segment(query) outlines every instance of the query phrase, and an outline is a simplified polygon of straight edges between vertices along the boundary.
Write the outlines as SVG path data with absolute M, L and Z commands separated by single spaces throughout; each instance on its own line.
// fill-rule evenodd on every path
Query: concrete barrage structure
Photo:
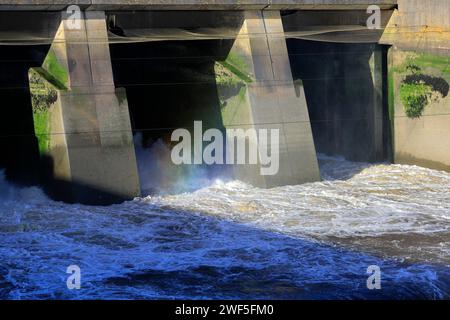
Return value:
M 429 22 L 408 16 L 407 12 L 418 11 L 428 17 L 436 10 L 448 12 L 448 1 L 440 0 L 428 4 L 416 1 L 360 0 L 325 1 L 314 0 L 198 1 L 105 1 L 101 0 L 35 1 L 0 1 L 0 10 L 11 19 L 1 25 L 2 31 L 15 31 L 13 17 L 40 16 L 32 40 L 42 45 L 50 39 L 51 45 L 44 48 L 45 56 L 40 65 L 30 66 L 29 77 L 33 100 L 34 132 L 38 138 L 38 145 L 50 193 L 67 201 L 93 203 L 109 203 L 138 196 L 140 191 L 132 133 L 138 129 L 136 123 L 143 124 L 141 129 L 158 129 L 151 122 L 173 109 L 168 105 L 162 106 L 163 111 L 140 105 L 148 92 L 185 90 L 194 83 L 213 83 L 208 95 L 216 95 L 216 106 L 205 106 L 203 99 L 193 99 L 181 122 L 184 127 L 201 115 L 224 128 L 276 128 L 280 131 L 279 172 L 273 176 L 260 176 L 259 165 L 234 166 L 235 177 L 258 186 L 269 187 L 320 180 L 316 153 L 339 154 L 353 160 L 377 161 L 390 159 L 400 163 L 415 163 L 446 169 L 450 166 L 450 152 L 440 135 L 450 136 L 448 119 L 437 115 L 448 112 L 448 65 L 441 70 L 440 66 L 448 60 L 448 16 L 444 13 L 433 28 L 442 28 L 438 36 L 425 32 L 420 26 Z M 137 75 L 140 61 L 156 57 L 141 57 L 127 70 L 121 64 L 120 52 L 127 52 L 127 46 L 139 46 L 142 53 L 153 52 L 158 44 L 163 52 L 173 52 L 178 60 L 164 65 L 186 81 L 156 81 L 149 73 Z M 428 93 L 425 100 L 440 107 L 426 108 L 423 114 L 409 118 L 408 99 L 401 96 L 407 85 L 419 85 L 423 83 L 441 95 Z M 368 30 L 366 24 L 369 5 L 378 5 L 382 11 L 380 30 Z M 210 54 L 204 67 L 185 61 L 197 46 L 205 45 Z M 72 29 L 66 8 L 77 4 L 81 9 L 81 27 Z M 426 40 L 416 44 L 417 37 L 404 35 L 404 29 L 413 34 L 426 34 Z M 413 72 L 407 68 L 413 60 L 427 65 Z M 142 70 L 156 72 L 158 66 L 142 63 Z M 134 119 L 140 114 L 152 114 L 154 120 Z M 416 146 L 408 138 L 412 133 L 423 146 Z M 439 128 L 433 131 L 424 127 L 440 123 Z M 439 56 L 437 69 L 429 64 Z M 415 52 L 411 55 L 400 53 L 406 50 Z M 152 91 L 156 85 L 167 88 Z M 159 56 L 161 66 L 166 57 Z

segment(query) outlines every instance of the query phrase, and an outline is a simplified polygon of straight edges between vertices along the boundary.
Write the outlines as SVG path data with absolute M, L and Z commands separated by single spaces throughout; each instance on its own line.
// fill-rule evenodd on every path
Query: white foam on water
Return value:
M 17 188 L 0 179 L 0 297 L 16 299 L 35 298 L 259 298 L 367 298 L 372 294 L 364 290 L 367 266 L 374 263 L 382 266 L 385 287 L 391 288 L 373 297 L 406 297 L 438 298 L 449 297 L 450 278 L 449 263 L 450 174 L 412 166 L 352 163 L 341 159 L 321 157 L 324 181 L 269 189 L 258 189 L 238 181 L 208 181 L 207 187 L 193 191 L 175 194 L 175 190 L 107 207 L 66 204 L 48 199 L 39 188 Z M 78 264 L 82 271 L 82 290 L 70 291 L 65 286 L 67 265 Z
M 331 239 L 343 243 L 346 238 L 354 240 L 371 238 L 375 242 L 391 236 L 393 241 L 386 241 L 387 247 L 399 240 L 400 235 L 418 235 L 416 240 L 420 241 L 420 235 L 429 236 L 428 243 L 410 243 L 412 249 L 422 244 L 425 256 L 430 249 L 430 255 L 450 265 L 449 249 L 450 245 L 450 174 L 414 166 L 382 164 L 353 163 L 340 158 L 335 158 L 320 156 L 322 175 L 325 181 L 293 186 L 287 186 L 269 189 L 259 189 L 238 181 L 224 183 L 220 182 L 192 193 L 157 197 L 146 197 L 145 202 L 193 211 L 250 224 L 259 228 L 275 231 L 293 236 L 323 240 Z M 408 249 L 401 258 L 410 258 L 411 253 Z

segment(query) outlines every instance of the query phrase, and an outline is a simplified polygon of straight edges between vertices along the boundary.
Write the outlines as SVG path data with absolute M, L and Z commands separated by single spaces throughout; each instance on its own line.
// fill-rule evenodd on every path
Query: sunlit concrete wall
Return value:
M 414 164 L 432 168 L 450 171 L 450 104 L 449 90 L 450 76 L 450 2 L 446 0 L 398 0 L 398 7 L 386 29 L 380 42 L 392 45 L 389 54 L 389 96 L 390 114 L 392 125 L 394 159 L 395 163 Z
M 320 176 L 310 122 L 303 86 L 299 84 L 297 89 L 294 85 L 280 12 L 274 11 L 265 12 L 255 11 L 245 11 L 243 18 L 243 23 L 239 33 L 227 57 L 216 70 L 218 86 L 218 91 L 222 101 L 222 117 L 224 125 L 227 129 L 250 129 L 279 130 L 279 141 L 269 141 L 268 147 L 273 156 L 279 157 L 279 168 L 276 174 L 264 175 L 260 173 L 261 164 L 254 166 L 235 166 L 236 177 L 258 186 L 269 187 L 298 184 L 320 180 Z M 249 145 L 255 144 L 261 146 L 260 136 L 258 139 L 249 139 Z M 273 144 L 278 143 L 278 154 Z M 233 81 L 232 73 L 237 80 Z

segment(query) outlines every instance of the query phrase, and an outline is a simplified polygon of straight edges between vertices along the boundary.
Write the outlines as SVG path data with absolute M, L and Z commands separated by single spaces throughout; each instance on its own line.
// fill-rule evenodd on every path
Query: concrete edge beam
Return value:
M 0 0 L 0 11 L 60 11 L 65 9 L 71 5 L 78 5 L 81 9 L 85 10 L 92 4 L 92 0 L 29 0 Z
M 272 10 L 346 10 L 366 9 L 370 5 L 379 5 L 381 9 L 393 9 L 397 4 L 397 0 L 341 0 L 337 1 L 325 0 L 256 0 L 149 0 L 43 0 L 0 0 L 0 11 L 51 11 L 62 10 L 71 5 L 78 5 L 84 10 L 188 10 L 261 10 L 265 9 Z
M 279 10 L 366 10 L 368 6 L 373 5 L 378 5 L 382 9 L 393 9 L 397 4 L 397 0 L 341 0 L 337 1 L 323 0 L 270 0 L 270 6 L 266 9 Z
M 145 0 L 123 1 L 114 1 L 112 4 L 110 0 L 92 0 L 89 10 L 261 10 L 265 8 L 269 5 L 269 0 L 243 0 L 239 1 L 233 0 L 215 0 L 211 1 L 203 0 Z

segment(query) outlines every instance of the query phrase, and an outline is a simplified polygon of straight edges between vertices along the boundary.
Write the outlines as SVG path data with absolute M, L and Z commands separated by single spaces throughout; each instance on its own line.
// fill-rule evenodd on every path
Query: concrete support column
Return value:
M 307 106 L 302 84 L 293 82 L 282 22 L 279 11 L 245 11 L 243 15 L 243 24 L 226 60 L 222 62 L 216 72 L 221 77 L 217 80 L 219 93 L 222 105 L 222 116 L 224 124 L 227 129 L 243 128 L 268 129 L 279 129 L 279 171 L 274 175 L 261 175 L 261 165 L 252 166 L 246 165 L 236 165 L 236 174 L 238 178 L 258 186 L 269 187 L 317 181 L 320 177 Z M 250 139 L 249 143 L 257 143 L 261 141 Z M 224 76 L 235 80 L 223 81 Z M 271 147 L 269 142 L 269 152 Z
M 126 96 L 124 90 L 115 89 L 110 58 L 106 25 L 104 12 L 89 11 L 84 13 L 77 25 L 70 21 L 63 11 L 61 22 L 49 52 L 41 68 L 32 71 L 47 90 L 56 90 L 57 97 L 50 105 L 38 107 L 34 105 L 35 127 L 45 132 L 37 132 L 42 157 L 47 163 L 47 169 L 53 186 L 57 186 L 56 197 L 70 201 L 94 203 L 108 203 L 131 198 L 140 194 L 139 182 Z M 40 123 L 44 117 L 46 123 Z

